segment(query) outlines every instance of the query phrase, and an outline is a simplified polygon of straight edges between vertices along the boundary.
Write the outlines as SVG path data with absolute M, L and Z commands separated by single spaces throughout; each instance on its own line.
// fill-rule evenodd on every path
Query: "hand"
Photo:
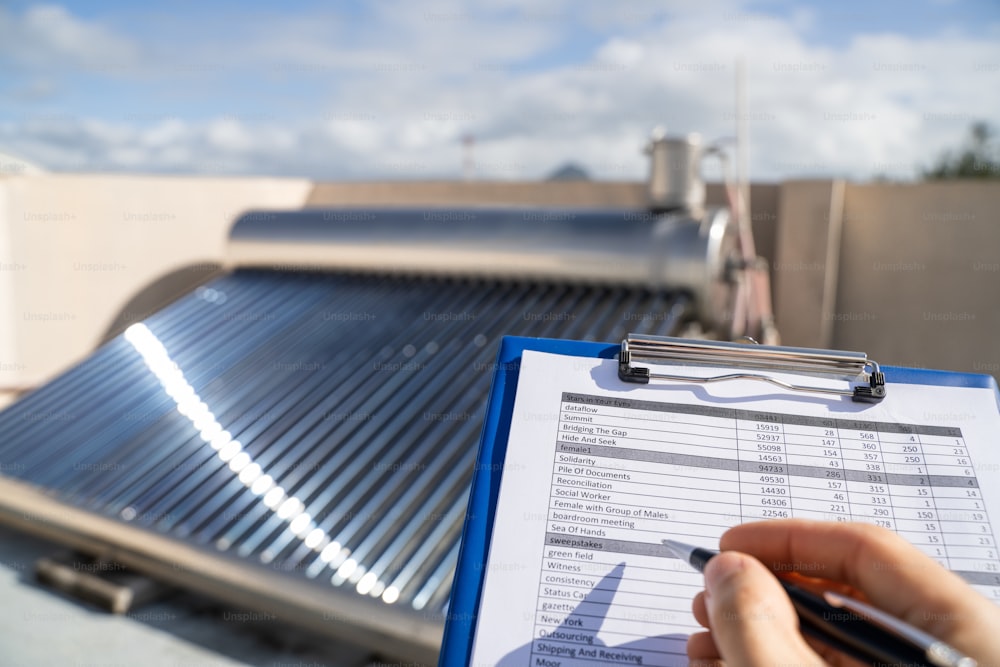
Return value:
M 732 528 L 720 538 L 722 553 L 711 560 L 704 570 L 706 590 L 695 597 L 693 607 L 695 618 L 710 632 L 696 633 L 689 639 L 687 650 L 692 662 L 724 660 L 727 667 L 804 667 L 812 665 L 858 665 L 856 661 L 800 634 L 795 610 L 772 572 L 794 573 L 838 583 L 828 586 L 853 595 L 925 631 L 979 661 L 980 667 L 1000 665 L 1000 608 L 949 571 L 892 532 L 869 524 L 784 520 L 745 524 Z

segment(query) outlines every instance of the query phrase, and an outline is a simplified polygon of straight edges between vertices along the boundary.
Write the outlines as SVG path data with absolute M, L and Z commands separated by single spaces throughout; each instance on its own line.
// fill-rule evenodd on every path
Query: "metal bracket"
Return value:
M 35 562 L 35 574 L 40 583 L 71 597 L 95 606 L 113 614 L 125 614 L 136 606 L 157 600 L 173 589 L 151 579 L 128 570 L 123 566 L 111 560 L 85 557 L 74 554 L 63 553 L 50 557 L 42 557 Z
M 706 384 L 716 382 L 743 379 L 763 381 L 789 390 L 850 397 L 856 402 L 878 403 L 886 396 L 885 378 L 877 363 L 868 359 L 865 353 L 708 341 L 630 334 L 622 342 L 619 357 L 619 378 L 625 382 L 647 384 L 652 380 Z M 847 379 L 850 387 L 842 389 L 788 383 L 760 372 L 741 372 L 715 376 L 703 377 L 657 373 L 650 367 L 635 365 L 643 362 L 654 363 L 674 363 L 703 366 L 751 369 L 757 371 L 776 371 L 833 376 Z

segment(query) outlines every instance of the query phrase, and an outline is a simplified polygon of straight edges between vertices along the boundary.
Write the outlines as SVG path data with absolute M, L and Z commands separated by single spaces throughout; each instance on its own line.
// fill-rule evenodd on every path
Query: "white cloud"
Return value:
M 85 21 L 71 15 L 63 7 L 52 5 L 35 5 L 27 8 L 20 16 L 0 7 L 0 58 L 9 58 L 21 66 L 34 67 L 60 66 L 69 69 L 114 67 L 133 61 L 139 51 L 133 42 L 96 23 Z
M 234 119 L 223 118 L 210 123 L 205 134 L 210 147 L 229 154 L 238 154 L 251 150 L 254 146 L 254 141 L 250 132 L 238 121 Z
M 166 148 L 179 143 L 184 138 L 187 126 L 178 119 L 172 118 L 170 119 L 165 119 L 155 124 L 142 134 L 141 140 L 144 145 L 150 148 Z
M 734 0 L 704 3 L 696 13 L 668 5 L 665 13 L 645 5 L 614 12 L 604 3 L 551 5 L 497 1 L 485 9 L 462 3 L 381 3 L 370 20 L 355 23 L 336 15 L 234 20 L 230 41 L 191 43 L 184 60 L 220 69 L 201 78 L 201 120 L 117 115 L 89 120 L 14 121 L 0 126 L 0 147 L 55 169 L 297 174 L 322 178 L 432 178 L 460 176 L 462 136 L 473 134 L 480 178 L 540 178 L 565 161 L 577 161 L 599 178 L 642 179 L 648 166 L 641 151 L 651 127 L 663 123 L 673 132 L 699 131 L 707 140 L 733 135 L 734 61 L 746 60 L 752 177 L 760 180 L 829 174 L 861 179 L 882 173 L 903 178 L 961 139 L 970 122 L 981 118 L 1000 126 L 1000 47 L 993 41 L 947 32 L 935 37 L 856 33 L 841 46 L 817 44 L 802 35 L 813 20 L 806 12 L 787 20 L 743 10 Z M 102 26 L 77 20 L 61 9 L 46 8 L 15 17 L 0 13 L 0 37 L 14 21 L 40 31 L 38 16 L 48 16 L 54 28 L 40 37 L 46 49 L 19 47 L 18 58 L 54 63 L 54 53 L 85 53 L 83 34 L 104 36 L 106 52 L 92 45 L 88 63 L 136 50 Z M 174 71 L 155 43 L 140 55 L 153 82 L 162 74 L 166 91 L 179 93 L 185 81 L 162 73 Z M 555 18 L 577 16 L 606 37 L 590 48 L 570 47 L 575 24 Z M 281 100 L 290 112 L 240 113 L 244 99 Z M 641 20 L 623 20 L 641 9 Z
M 624 69 L 634 68 L 642 62 L 644 53 L 643 45 L 636 41 L 618 38 L 613 38 L 597 51 L 595 60 L 613 65 L 617 65 Z

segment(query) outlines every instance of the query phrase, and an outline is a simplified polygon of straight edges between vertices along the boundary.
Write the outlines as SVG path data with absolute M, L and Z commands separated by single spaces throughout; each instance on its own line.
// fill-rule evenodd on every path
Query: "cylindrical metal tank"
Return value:
M 659 127 L 654 133 L 645 151 L 650 155 L 650 177 L 648 183 L 648 196 L 651 209 L 655 211 L 685 211 L 699 219 L 704 209 L 705 189 L 701 174 L 702 145 L 700 135 L 690 134 L 684 137 L 670 137 Z
M 698 220 L 682 213 L 656 214 L 639 210 L 503 209 L 350 209 L 247 213 L 236 222 L 230 234 L 229 259 L 235 266 L 285 267 L 502 278 L 667 288 L 687 291 L 695 298 L 697 315 L 704 325 L 725 335 L 731 320 L 735 286 L 729 268 L 738 255 L 738 234 L 727 209 L 713 209 Z

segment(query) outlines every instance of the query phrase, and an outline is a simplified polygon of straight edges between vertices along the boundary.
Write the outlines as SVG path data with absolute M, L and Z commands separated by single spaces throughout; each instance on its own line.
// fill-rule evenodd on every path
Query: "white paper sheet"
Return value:
M 563 667 L 600 664 L 686 665 L 685 638 L 699 627 L 690 612 L 690 600 L 702 587 L 702 576 L 667 554 L 660 541 L 668 537 L 714 549 L 727 527 L 743 522 L 784 516 L 838 521 L 867 521 L 891 528 L 992 597 L 1000 601 L 1000 559 L 996 546 L 1000 507 L 998 487 L 1000 420 L 992 390 L 891 384 L 885 401 L 871 406 L 825 396 L 788 392 L 763 383 L 740 381 L 708 385 L 672 384 L 626 385 L 617 379 L 617 362 L 524 351 L 472 656 L 472 665 Z M 663 366 L 663 372 L 690 374 L 692 369 Z M 802 376 L 771 374 L 801 384 Z

